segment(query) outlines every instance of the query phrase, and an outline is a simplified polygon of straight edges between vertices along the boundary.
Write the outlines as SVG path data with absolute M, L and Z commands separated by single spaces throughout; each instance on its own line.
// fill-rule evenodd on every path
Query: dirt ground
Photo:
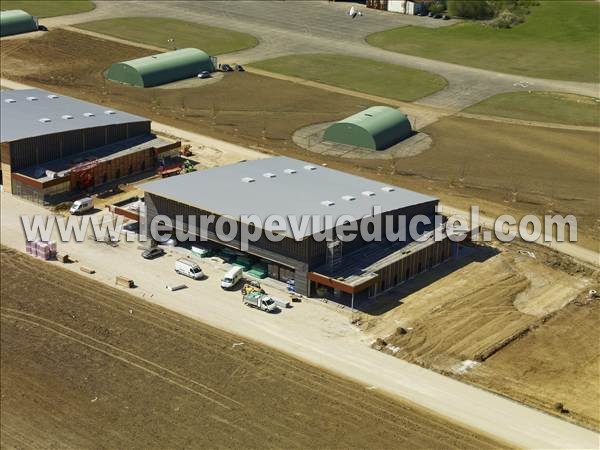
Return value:
M 499 444 L 406 405 L 401 404 L 270 349 L 238 338 L 137 299 L 125 293 L 3 247 L 1 251 L 2 279 L 1 326 L 1 443 L 4 448 L 41 447 L 104 448 L 179 448 L 188 447 L 221 448 L 293 447 L 306 448 L 497 448 Z M 43 270 L 43 279 L 36 275 Z
M 518 217 L 527 214 L 575 214 L 578 220 L 580 246 L 598 250 L 600 231 L 599 206 L 597 197 L 600 133 L 542 128 L 455 117 L 445 118 L 422 130 L 432 138 L 433 144 L 429 150 L 411 158 L 399 158 L 392 164 L 361 160 L 345 160 L 314 154 L 295 145 L 291 139 L 294 131 L 307 125 L 336 120 L 373 105 L 370 101 L 289 82 L 245 73 L 226 74 L 223 80 L 208 86 L 183 89 L 143 89 L 121 86 L 104 80 L 101 72 L 113 62 L 146 55 L 151 51 L 58 29 L 37 40 L 2 41 L 2 76 L 137 113 L 163 123 L 228 141 L 269 153 L 283 154 L 316 162 L 368 177 L 375 178 L 434 195 L 449 204 L 465 209 L 475 202 L 485 215 L 513 214 Z
M 600 298 L 585 304 L 578 304 L 590 289 L 598 289 L 599 274 L 576 265 L 565 265 L 550 253 L 519 246 L 503 246 L 496 248 L 464 248 L 465 257 L 424 275 L 392 292 L 362 317 L 365 330 L 375 338 L 380 338 L 376 345 L 387 353 L 494 391 L 576 422 L 600 429 L 600 331 L 597 325 L 600 319 Z M 558 412 L 556 403 L 562 403 L 569 412 Z

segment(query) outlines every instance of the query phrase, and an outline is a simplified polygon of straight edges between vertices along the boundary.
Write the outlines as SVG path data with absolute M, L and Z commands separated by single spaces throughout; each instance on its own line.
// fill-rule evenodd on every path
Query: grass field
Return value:
M 93 2 L 89 0 L 2 0 L 0 3 L 0 9 L 4 10 L 19 9 L 25 10 L 32 15 L 43 18 L 48 17 L 67 15 L 85 12 L 92 10 L 96 7 Z
M 86 277 L 2 247 L 1 252 L 1 387 L 2 397 L 0 442 L 3 448 L 113 448 L 144 449 L 173 448 L 450 448 L 500 448 L 500 444 L 407 404 L 401 403 L 271 349 L 184 317 Z
M 326 54 L 301 54 L 280 57 L 250 64 L 257 68 L 290 76 L 294 76 L 343 88 L 403 101 L 413 101 L 443 89 L 447 83 L 445 79 L 437 75 L 424 71 L 412 69 L 406 67 L 349 56 Z
M 405 27 L 377 33 L 369 36 L 366 40 L 372 45 L 398 52 L 496 71 L 550 79 L 596 82 L 600 79 L 599 60 L 597 56 L 600 52 L 599 27 L 600 2 L 542 1 L 540 6 L 533 7 L 531 15 L 527 17 L 525 23 L 511 29 L 496 29 L 480 23 L 461 23 L 447 28 L 431 29 L 419 27 Z
M 75 25 L 80 28 L 136 42 L 167 48 L 180 48 L 191 47 L 200 48 L 211 55 L 215 55 L 233 52 L 256 46 L 258 42 L 256 38 L 248 34 L 169 18 L 154 18 L 130 17 L 101 20 Z M 174 39 L 174 43 L 169 43 L 168 39 Z
M 516 92 L 496 95 L 464 110 L 468 113 L 491 115 L 526 120 L 585 126 L 600 126 L 600 99 L 577 95 L 552 92 Z

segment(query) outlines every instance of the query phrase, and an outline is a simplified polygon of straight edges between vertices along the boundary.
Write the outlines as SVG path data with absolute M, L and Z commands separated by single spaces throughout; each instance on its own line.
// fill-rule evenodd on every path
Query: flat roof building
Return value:
M 171 150 L 172 144 L 158 138 L 151 133 L 151 121 L 146 118 L 39 89 L 1 91 L 1 123 L 0 132 L 2 179 L 4 190 L 41 203 L 51 203 L 65 199 L 72 193 L 101 187 L 129 176 L 153 169 L 157 154 Z
M 438 199 L 426 195 L 287 157 L 273 157 L 223 166 L 144 184 L 139 187 L 145 191 L 147 222 L 151 222 L 159 215 L 169 217 L 182 231 L 205 237 L 212 243 L 230 248 L 236 253 L 250 256 L 258 264 L 262 264 L 269 276 L 284 281 L 294 280 L 296 291 L 309 295 L 322 286 L 352 295 L 363 292 L 379 283 L 377 290 L 384 290 L 451 256 L 453 247 L 448 240 L 422 245 L 431 250 L 421 254 L 417 247 L 409 256 L 399 251 L 411 241 L 395 242 L 386 240 L 385 227 L 403 227 L 400 216 L 406 217 L 408 221 L 417 215 L 422 215 L 434 220 Z M 359 225 L 364 219 L 376 216 L 383 219 L 373 227 L 381 227 L 383 242 L 369 242 L 362 235 L 351 241 L 341 241 L 335 232 L 325 240 L 319 235 L 328 230 L 334 230 L 338 220 Z M 236 223 L 236 233 L 232 240 L 223 240 L 219 235 L 214 221 L 203 225 L 201 217 L 213 215 L 216 219 L 223 216 Z M 241 230 L 245 227 L 271 232 L 279 238 L 275 243 L 263 234 L 243 251 L 241 245 Z M 352 283 L 345 283 L 341 276 L 332 277 L 328 275 L 334 268 L 355 266 L 357 276 Z M 357 261 L 368 261 L 364 256 L 368 250 L 371 257 L 368 267 L 378 267 L 381 272 L 388 270 L 383 277 L 372 271 L 366 278 Z M 401 260 L 409 269 L 398 267 L 398 273 L 388 273 L 389 266 Z M 374 264 L 385 257 L 389 263 L 380 267 Z M 274 216 L 284 219 L 270 222 L 266 219 Z M 177 225 L 176 216 L 181 216 L 184 222 Z M 196 216 L 195 228 L 188 216 Z M 388 257 L 394 252 L 399 252 L 396 259 Z M 303 221 L 310 224 L 305 227 L 301 225 Z M 352 278 L 350 273 L 343 278 Z
M 377 150 L 383 150 L 403 140 L 412 135 L 412 128 L 407 116 L 398 110 L 387 106 L 374 106 L 335 123 L 329 126 L 324 133 L 323 140 L 343 144 Z
M 141 87 L 152 87 L 196 76 L 203 71 L 214 72 L 214 67 L 210 56 L 201 50 L 194 48 L 185 48 L 113 64 L 109 68 L 106 73 L 106 78 L 124 84 Z

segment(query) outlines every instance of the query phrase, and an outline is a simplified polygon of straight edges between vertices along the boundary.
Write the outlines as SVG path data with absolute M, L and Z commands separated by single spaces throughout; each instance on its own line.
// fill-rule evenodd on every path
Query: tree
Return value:
M 492 3 L 486 0 L 448 0 L 447 4 L 448 6 L 448 11 L 450 15 L 469 19 L 479 19 L 477 20 L 491 19 L 495 13 Z

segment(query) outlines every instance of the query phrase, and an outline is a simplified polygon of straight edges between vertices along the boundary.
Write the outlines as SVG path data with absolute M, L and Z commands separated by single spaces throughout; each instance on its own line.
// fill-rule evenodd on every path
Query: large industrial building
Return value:
M 416 215 L 423 215 L 433 219 L 438 203 L 437 199 L 418 193 L 286 157 L 274 157 L 213 168 L 144 184 L 147 221 L 152 222 L 157 215 L 168 216 L 175 224 L 176 216 L 184 216 L 181 231 L 190 232 L 187 216 L 224 216 L 239 223 L 237 234 L 231 242 L 224 242 L 218 238 L 214 222 L 203 225 L 203 221 L 196 219 L 197 228 L 192 231 L 199 236 L 205 235 L 212 243 L 221 248 L 225 246 L 241 254 L 241 221 L 244 216 L 256 215 L 261 219 L 263 230 L 275 232 L 281 240 L 274 243 L 263 234 L 258 241 L 249 243 L 245 255 L 263 263 L 269 276 L 283 281 L 294 280 L 297 292 L 306 295 L 367 295 L 372 296 L 393 287 L 452 256 L 456 245 L 447 238 L 440 240 L 428 239 L 422 242 L 396 241 L 369 242 L 361 237 L 350 242 L 319 240 L 318 234 L 334 227 L 338 217 L 354 217 L 358 225 L 365 218 L 374 216 L 374 207 L 381 207 L 382 228 L 387 228 L 385 216 L 391 216 L 396 227 L 401 226 L 400 216 L 406 216 L 407 222 Z M 289 221 L 278 231 L 264 220 L 271 215 L 295 218 L 299 224 L 302 217 L 310 217 L 320 226 L 294 230 Z M 320 220 L 327 215 L 334 217 L 333 225 L 329 226 Z M 433 234 L 431 228 L 420 232 Z
M 406 115 L 396 109 L 385 106 L 374 106 L 333 124 L 328 127 L 324 133 L 323 140 L 336 143 L 376 150 L 383 150 L 413 135 L 411 125 Z
M 143 173 L 154 170 L 159 159 L 178 152 L 180 142 L 171 143 L 157 137 L 151 133 L 151 121 L 145 118 L 38 89 L 1 91 L 1 170 L 3 190 L 45 205 L 70 199 L 74 196 L 99 190 L 129 179 L 133 179 Z
M 110 66 L 106 73 L 106 77 L 110 80 L 124 84 L 141 87 L 152 87 L 196 76 L 203 71 L 214 72 L 213 62 L 210 56 L 201 50 L 194 48 L 185 48 L 177 50 L 158 54 L 123 62 L 116 63 Z
M 37 19 L 28 13 L 22 10 L 9 10 L 0 12 L 0 37 L 31 32 L 38 30 L 38 23 Z

